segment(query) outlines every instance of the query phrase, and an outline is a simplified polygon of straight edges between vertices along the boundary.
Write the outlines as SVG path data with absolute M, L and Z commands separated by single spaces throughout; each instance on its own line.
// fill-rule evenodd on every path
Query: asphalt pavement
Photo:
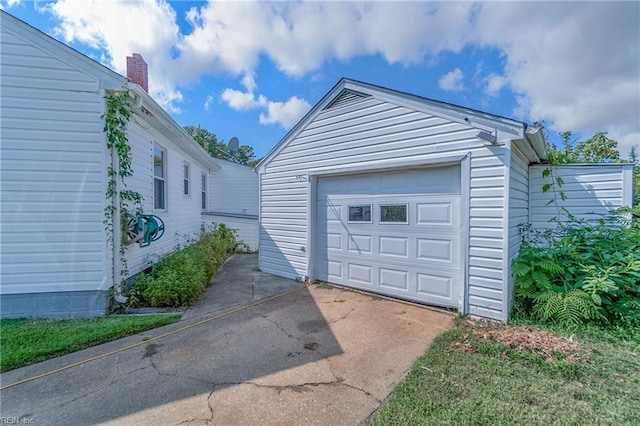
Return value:
M 180 322 L 33 365 L 0 374 L 0 411 L 3 420 L 38 425 L 130 424 L 169 425 L 182 423 L 228 425 L 330 425 L 362 423 L 379 407 L 434 338 L 452 326 L 452 314 L 327 285 L 307 285 L 257 271 L 257 255 L 233 255 L 215 276 L 212 284 L 195 306 L 186 312 Z

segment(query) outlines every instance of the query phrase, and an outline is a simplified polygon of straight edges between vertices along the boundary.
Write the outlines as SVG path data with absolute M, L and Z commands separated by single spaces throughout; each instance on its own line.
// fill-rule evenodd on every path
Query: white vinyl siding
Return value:
M 245 243 L 252 252 L 258 250 L 258 222 L 257 218 L 247 218 L 227 216 L 222 216 L 209 213 L 201 215 L 206 229 L 221 223 L 231 229 L 236 231 L 238 241 Z
M 133 114 L 127 128 L 133 173 L 126 181 L 127 189 L 141 193 L 143 212 L 156 214 L 164 220 L 166 231 L 161 239 L 144 248 L 132 243 L 127 250 L 128 270 L 133 275 L 199 235 L 202 222 L 202 197 L 184 197 L 184 163 L 189 163 L 189 193 L 199 190 L 191 178 L 202 174 L 211 180 L 218 168 L 215 160 L 209 158 L 149 96 L 122 76 L 108 69 L 6 13 L 0 13 L 0 168 L 2 175 L 0 182 L 0 239 L 3 245 L 0 260 L 2 307 L 0 314 L 10 317 L 38 315 L 71 316 L 92 316 L 105 314 L 109 289 L 121 279 L 113 273 L 114 262 L 113 253 L 103 221 L 106 206 L 107 168 L 113 160 L 106 148 L 103 116 L 106 94 L 127 87 L 136 100 Z M 165 209 L 154 211 L 154 147 L 156 143 L 164 148 Z M 236 186 L 229 193 L 231 198 L 240 193 L 248 206 L 253 199 L 253 214 L 257 214 L 257 176 L 251 172 L 254 180 L 245 186 Z
M 440 157 L 471 155 L 469 234 L 471 241 L 468 263 L 468 313 L 504 320 L 503 291 L 503 276 L 507 259 L 502 249 L 507 221 L 505 213 L 505 162 L 510 154 L 505 147 L 490 147 L 476 137 L 478 130 L 467 125 L 371 97 L 360 101 L 318 112 L 305 128 L 267 163 L 261 175 L 261 203 L 260 266 L 263 271 L 292 278 L 304 278 L 308 271 L 306 248 L 307 241 L 308 189 L 307 170 L 324 170 L 340 167 L 383 167 L 394 162 L 428 160 Z
M 570 165 L 554 166 L 552 176 L 543 177 L 543 172 L 548 166 L 534 165 L 529 168 L 529 187 L 530 191 L 529 206 L 529 220 L 534 228 L 539 229 L 552 228 L 557 225 L 550 220 L 554 218 L 563 221 L 567 221 L 567 215 L 563 209 L 567 209 L 570 213 L 580 219 L 595 221 L 605 216 L 611 211 L 623 206 L 631 206 L 631 174 L 632 166 L 628 164 L 580 164 Z M 562 186 L 554 185 L 548 192 L 543 192 L 543 186 L 548 183 L 553 183 L 552 178 L 561 177 L 564 182 Z M 566 199 L 562 200 L 559 194 L 560 190 L 566 195 Z
M 217 161 L 221 168 L 212 175 L 211 186 L 209 189 L 209 205 L 206 210 L 213 212 L 254 215 L 258 215 L 258 175 L 250 168 L 239 164 L 226 161 Z
M 184 164 L 189 164 L 191 174 L 197 176 L 208 173 L 208 169 L 198 161 L 185 153 L 177 144 L 170 140 L 143 121 L 143 117 L 135 115 L 128 128 L 129 142 L 132 148 L 132 165 L 135 174 L 127 180 L 128 189 L 139 192 L 143 197 L 143 212 L 156 215 L 164 221 L 165 233 L 160 239 L 145 247 L 140 247 L 136 244 L 129 245 L 127 252 L 128 267 L 131 276 L 136 274 L 172 251 L 178 246 L 184 246 L 199 236 L 202 222 L 200 197 L 184 197 Z M 166 210 L 154 210 L 155 199 L 154 192 L 155 184 L 154 151 L 155 147 L 163 147 L 165 155 Z
M 2 294 L 8 294 L 107 289 L 107 260 L 104 253 L 106 238 L 103 224 L 105 203 L 106 154 L 102 120 L 103 102 L 99 78 L 84 73 L 58 59 L 49 52 L 35 46 L 20 34 L 12 32 L 13 25 L 3 18 L 0 34 L 1 49 L 0 62 L 0 132 L 2 136 L 0 162 L 2 177 L 0 184 L 2 214 L 0 222 Z
M 510 304 L 512 300 L 511 290 L 513 287 L 513 277 L 511 273 L 511 265 L 513 261 L 518 254 L 521 243 L 521 236 L 519 232 L 520 225 L 527 223 L 529 218 L 529 177 L 528 175 L 529 171 L 528 162 L 520 152 L 514 147 L 512 149 L 509 180 L 509 218 L 508 239 L 509 255 L 507 264 L 508 272 L 507 300 Z

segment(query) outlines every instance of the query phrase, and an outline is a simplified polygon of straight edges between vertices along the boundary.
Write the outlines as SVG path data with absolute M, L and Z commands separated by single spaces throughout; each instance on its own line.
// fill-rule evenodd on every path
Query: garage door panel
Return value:
M 456 307 L 461 279 L 459 167 L 450 169 L 440 168 L 435 171 L 430 169 L 325 178 L 318 179 L 317 195 L 317 278 L 356 288 L 424 303 Z M 349 207 L 367 206 L 367 221 L 349 220 Z M 406 208 L 389 209 L 381 206 L 406 206 Z
M 342 262 L 334 261 L 328 261 L 326 262 L 327 268 L 327 273 L 330 278 L 334 278 L 343 279 L 344 277 L 343 275 Z
M 450 239 L 424 238 L 417 238 L 416 245 L 417 249 L 416 258 L 422 261 L 426 261 L 447 262 L 451 263 L 458 259 L 457 252 L 454 252 L 454 247 L 458 244 L 454 244 L 454 240 Z
M 372 285 L 373 267 L 369 265 L 366 265 L 354 263 L 348 263 L 347 267 L 348 269 L 348 280 L 364 284 Z
M 441 226 L 445 225 L 452 226 L 457 225 L 454 222 L 454 207 L 452 202 L 435 202 L 429 203 L 421 202 L 416 204 L 416 225 L 424 225 Z
M 439 275 L 432 273 L 418 273 L 417 286 L 417 292 L 428 297 L 440 299 L 444 301 L 452 301 L 453 287 L 453 282 L 452 277 L 448 276 Z
M 379 240 L 379 250 L 378 254 L 382 256 L 388 256 L 405 258 L 409 257 L 408 256 L 409 237 L 404 237 L 380 236 L 378 242 Z
M 392 269 L 380 267 L 379 270 L 379 283 L 380 287 L 390 288 L 394 290 L 400 290 L 409 291 L 409 274 L 407 271 L 403 270 Z
M 348 251 L 353 253 L 364 254 L 372 254 L 372 239 L 371 235 L 348 234 Z
M 327 261 L 343 262 L 345 265 L 349 263 L 366 264 L 376 267 L 387 267 L 397 269 L 420 271 L 428 270 L 431 271 L 436 271 L 440 274 L 445 274 L 454 275 L 460 271 L 457 265 L 446 262 L 417 262 L 414 258 L 388 257 L 383 257 L 373 254 L 369 255 L 346 252 L 340 253 L 332 253 L 328 256 L 317 258 L 320 264 Z
M 339 233 L 320 233 L 318 236 L 318 246 L 320 250 L 325 251 L 327 250 L 342 251 L 342 240 L 343 236 Z

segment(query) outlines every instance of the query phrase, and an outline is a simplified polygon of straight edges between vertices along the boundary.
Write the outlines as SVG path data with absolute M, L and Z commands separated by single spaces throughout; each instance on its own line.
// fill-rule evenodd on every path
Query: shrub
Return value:
M 636 220 L 630 221 L 622 213 L 630 213 L 627 209 L 602 219 L 595 225 L 570 217 L 568 224 L 559 224 L 555 230 L 537 231 L 527 225 L 521 229 L 523 240 L 520 252 L 513 264 L 515 283 L 515 293 L 518 304 L 534 317 L 543 321 L 553 321 L 567 325 L 575 325 L 591 321 L 630 326 L 640 325 L 640 223 Z
M 150 273 L 142 273 L 137 279 L 135 284 L 128 294 L 129 298 L 128 305 L 134 307 L 146 306 L 157 307 L 179 307 L 191 305 L 204 290 L 213 275 L 230 254 L 244 247 L 243 243 L 238 243 L 235 232 L 223 224 L 219 224 L 210 232 L 204 232 L 198 241 L 181 250 L 176 251 L 163 258 L 153 266 Z

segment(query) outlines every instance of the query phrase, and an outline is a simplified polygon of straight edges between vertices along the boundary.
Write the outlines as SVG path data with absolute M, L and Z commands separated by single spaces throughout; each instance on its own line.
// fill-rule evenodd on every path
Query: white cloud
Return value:
M 619 141 L 620 152 L 624 157 L 634 142 L 638 143 L 640 131 L 640 67 L 638 35 L 640 4 L 636 2 L 534 3 L 500 3 L 484 3 L 477 17 L 476 37 L 483 45 L 497 47 L 501 50 L 506 60 L 504 75 L 510 88 L 522 98 L 515 112 L 530 120 L 543 119 L 551 123 L 554 130 L 573 130 L 589 137 L 597 131 L 608 131 L 610 137 Z
M 485 93 L 490 96 L 494 97 L 497 96 L 500 91 L 508 82 L 506 78 L 502 76 L 494 74 L 492 74 L 487 77 L 486 82 Z
M 208 95 L 206 98 L 204 105 L 204 109 L 208 111 L 214 99 L 212 95 Z
M 125 0 L 109 1 L 93 0 L 89 1 L 67 0 L 60 0 L 47 6 L 51 12 L 61 20 L 55 32 L 67 42 L 82 42 L 93 48 L 105 51 L 105 65 L 126 76 L 126 57 L 135 52 L 142 54 L 149 66 L 149 89 L 153 97 L 169 111 L 177 112 L 183 99 L 178 86 L 181 82 L 176 79 L 174 71 L 173 50 L 181 37 L 176 20 L 176 13 L 165 1 L 143 0 L 133 2 Z
M 257 86 L 254 79 L 253 75 L 249 74 L 247 74 L 242 78 L 241 83 L 245 88 L 248 92 L 253 93 Z
M 280 124 L 284 129 L 288 129 L 296 123 L 308 112 L 311 107 L 311 105 L 303 99 L 293 96 L 285 102 L 269 102 L 267 108 L 267 113 L 261 113 L 259 118 L 260 124 Z
M 453 91 L 455 92 L 464 90 L 464 84 L 463 82 L 464 74 L 459 68 L 455 68 L 455 69 L 449 72 L 439 79 L 439 87 L 444 90 L 449 91 Z
M 231 108 L 240 111 L 244 111 L 266 106 L 268 100 L 263 96 L 258 96 L 257 99 L 252 92 L 243 92 L 238 90 L 227 88 L 221 93 L 221 99 L 227 103 Z
M 242 78 L 241 83 L 247 91 L 245 92 L 238 90 L 227 88 L 221 93 L 221 99 L 231 108 L 240 111 L 244 111 L 258 108 L 266 110 L 260 113 L 259 122 L 264 125 L 273 124 L 280 124 L 284 129 L 288 129 L 300 119 L 312 106 L 305 100 L 294 96 L 285 102 L 269 101 L 266 96 L 262 95 L 255 96 L 254 91 L 257 87 L 253 75 L 247 74 Z
M 602 130 L 620 142 L 622 153 L 639 140 L 640 128 L 640 58 L 638 39 L 640 2 L 488 2 L 480 4 L 456 2 L 429 3 L 423 2 L 210 2 L 189 10 L 185 17 L 193 28 L 181 33 L 176 22 L 176 13 L 164 0 L 118 1 L 97 1 L 60 0 L 47 6 L 61 21 L 58 29 L 67 41 L 81 42 L 106 51 L 107 64 L 122 73 L 125 68 L 125 56 L 140 52 L 149 63 L 151 93 L 166 107 L 177 108 L 181 100 L 180 87 L 207 74 L 225 73 L 244 77 L 242 85 L 246 91 L 226 92 L 227 102 L 239 108 L 267 108 L 261 122 L 287 122 L 285 111 L 295 110 L 296 100 L 271 103 L 256 96 L 253 75 L 261 60 L 268 59 L 282 72 L 294 78 L 317 73 L 327 61 L 344 60 L 364 55 L 379 55 L 391 63 L 406 65 L 437 61 L 441 52 L 460 52 L 465 46 L 478 46 L 498 50 L 506 65 L 486 80 L 485 93 L 491 97 L 507 86 L 518 98 L 517 114 L 525 120 L 545 119 L 556 130 L 573 130 L 587 135 Z M 462 81 L 453 74 L 442 81 L 446 90 L 458 90 Z
M 11 8 L 20 4 L 21 2 L 21 0 L 0 0 L 0 10 L 2 10 L 6 8 Z

